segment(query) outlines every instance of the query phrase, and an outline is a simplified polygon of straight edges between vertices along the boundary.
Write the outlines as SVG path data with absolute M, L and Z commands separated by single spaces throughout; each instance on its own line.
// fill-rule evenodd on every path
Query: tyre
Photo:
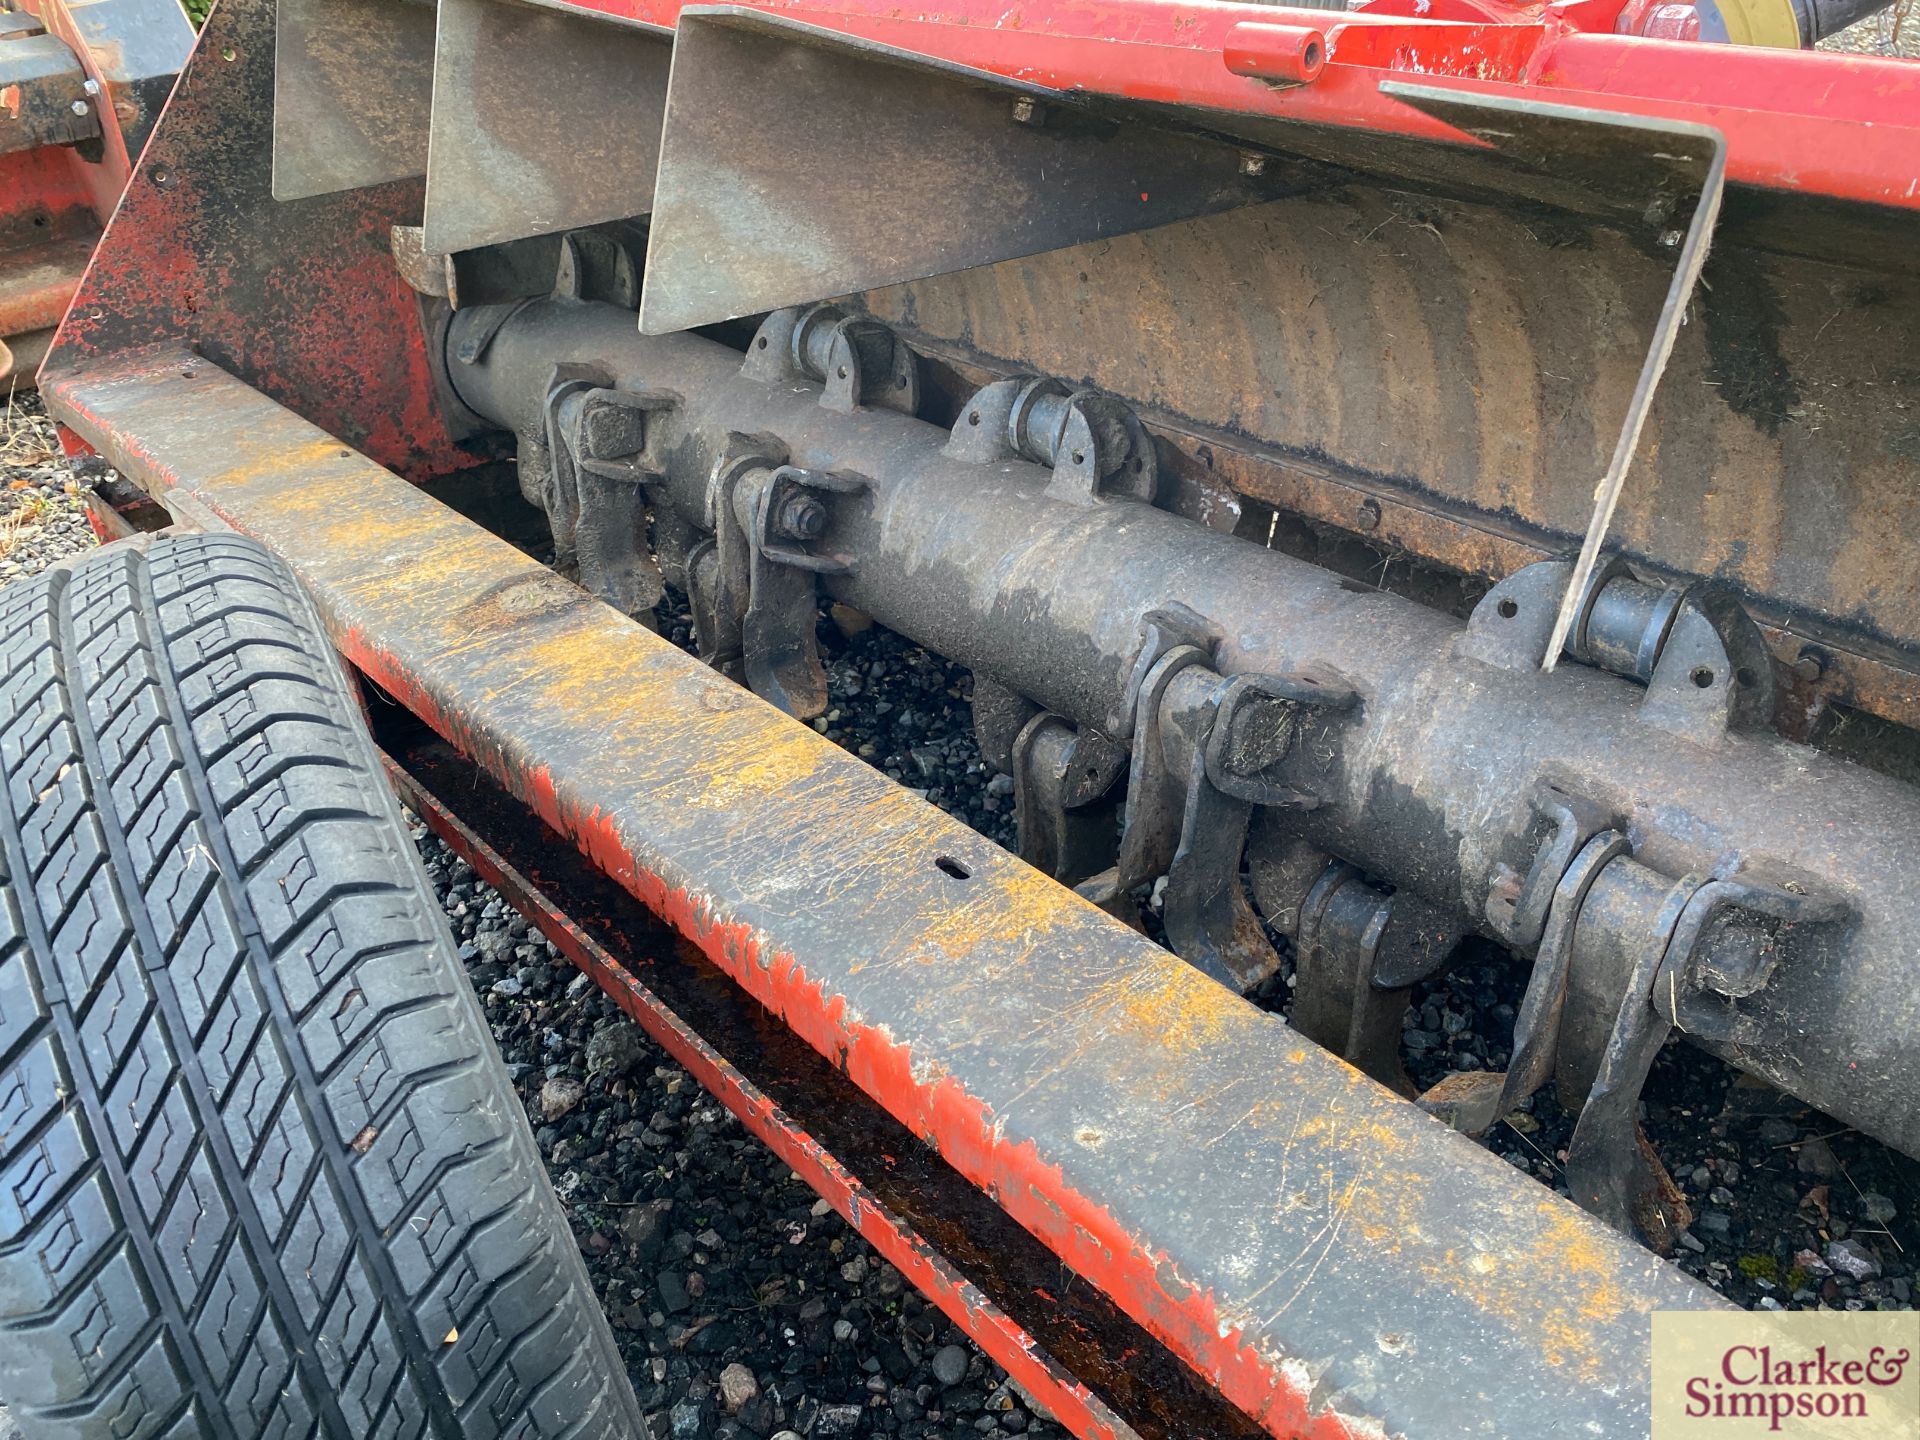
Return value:
M 309 604 L 283 567 L 252 541 L 212 535 L 119 544 L 0 593 L 0 1396 L 27 1440 L 49 1437 L 637 1437 L 646 1433 L 603 1316 L 351 696 Z

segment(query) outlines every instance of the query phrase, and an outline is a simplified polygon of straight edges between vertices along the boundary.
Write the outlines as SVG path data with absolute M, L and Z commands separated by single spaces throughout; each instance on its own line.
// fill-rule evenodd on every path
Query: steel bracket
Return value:
M 559 378 L 548 394 L 545 431 L 547 472 L 540 492 L 554 537 L 556 566 L 576 574 L 582 587 L 635 619 L 648 615 L 664 593 L 661 571 L 649 545 L 647 487 L 659 478 L 644 458 L 649 415 L 673 407 L 674 397 L 659 393 L 634 393 L 603 387 L 588 379 Z
M 1129 688 L 1135 707 L 1128 789 L 1118 863 L 1079 886 L 1082 895 L 1108 908 L 1124 910 L 1131 890 L 1163 874 L 1167 877 L 1162 916 L 1172 949 L 1213 979 L 1243 993 L 1277 970 L 1280 961 L 1240 882 L 1250 820 L 1256 806 L 1301 810 L 1315 808 L 1320 798 L 1282 783 L 1275 773 L 1290 751 L 1303 709 L 1345 710 L 1357 701 L 1352 692 L 1297 678 L 1256 675 L 1221 676 L 1211 668 L 1211 650 L 1178 641 L 1181 634 L 1207 638 L 1212 628 L 1193 612 L 1180 607 L 1148 616 L 1141 658 L 1162 651 Z
M 1187 606 L 1177 602 L 1149 611 L 1140 621 L 1141 646 L 1137 653 L 1119 706 L 1107 717 L 1106 732 L 1122 743 L 1133 738 L 1149 676 L 1167 654 L 1180 647 L 1190 647 L 1210 661 L 1222 635 L 1217 626 Z
M 729 433 L 707 475 L 704 522 L 712 535 L 689 548 L 685 563 L 687 591 L 699 653 L 706 664 L 744 685 L 742 624 L 750 596 L 751 545 L 734 500 L 736 489 L 749 477 L 775 469 L 786 463 L 787 447 L 774 436 Z
M 1612 816 L 1601 807 L 1550 782 L 1543 782 L 1530 800 L 1530 822 L 1521 842 L 1531 852 L 1523 872 L 1504 862 L 1498 863 L 1485 906 L 1485 919 L 1498 937 L 1514 949 L 1526 951 L 1541 943 L 1549 912 L 1563 877 L 1590 840 L 1615 824 Z
M 1018 377 L 989 383 L 970 397 L 955 425 L 945 453 L 972 464 L 1024 460 L 1051 466 L 1053 472 L 1045 493 L 1049 499 L 1084 505 L 1117 498 L 1151 502 L 1156 491 L 1158 468 L 1154 442 L 1131 408 L 1117 398 L 1088 389 L 1076 390 L 1051 377 Z
M 1462 937 L 1462 927 L 1442 912 L 1406 890 L 1387 895 L 1366 882 L 1355 868 L 1336 861 L 1326 866 L 1299 907 L 1295 931 L 1296 995 L 1290 1021 L 1294 1028 L 1400 1094 L 1415 1093 L 1402 1065 L 1399 1045 L 1412 987 L 1441 968 Z
M 1102 803 L 1127 763 L 1128 752 L 1096 731 L 1078 728 L 1055 714 L 1040 711 L 1027 721 L 1012 742 L 1010 756 L 1020 857 L 1063 883 L 1074 884 L 1110 864 L 1117 824 L 1112 805 Z
M 1573 951 L 1574 930 L 1584 899 L 1603 867 L 1631 850 L 1625 835 L 1609 828 L 1587 835 L 1574 807 L 1566 806 L 1528 879 L 1551 874 L 1534 966 L 1516 1020 L 1510 1063 L 1505 1072 L 1465 1072 L 1451 1075 L 1420 1096 L 1421 1107 L 1464 1134 L 1481 1135 L 1514 1110 L 1521 1100 L 1537 1092 L 1554 1074 Z M 1557 857 L 1572 837 L 1579 837 L 1578 850 L 1560 865 Z
M 741 478 L 732 491 L 733 510 L 746 536 L 749 553 L 747 603 L 740 627 L 745 681 L 754 692 L 794 717 L 807 720 L 825 711 L 828 680 L 819 657 L 815 632 L 818 619 L 817 575 L 845 573 L 853 568 L 854 557 L 829 548 L 833 499 L 866 493 L 871 483 L 863 477 L 784 465 L 770 471 L 755 471 Z
M 861 408 L 883 408 L 910 415 L 917 413 L 920 399 L 918 361 L 911 349 L 886 325 L 866 317 L 848 314 L 832 304 L 776 310 L 762 322 L 749 346 L 741 375 L 775 385 L 807 380 L 822 385 L 821 406 L 841 414 Z
M 1735 596 L 1720 587 L 1701 585 L 1686 590 L 1651 675 L 1639 714 L 1649 724 L 1709 747 L 1719 745 L 1730 730 L 1768 729 L 1771 725 L 1774 693 L 1772 657 L 1756 624 Z

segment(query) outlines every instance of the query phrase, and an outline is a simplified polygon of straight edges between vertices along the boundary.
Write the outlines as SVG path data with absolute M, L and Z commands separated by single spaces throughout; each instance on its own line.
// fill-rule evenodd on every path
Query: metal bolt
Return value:
M 633 406 L 603 401 L 589 406 L 581 416 L 578 437 L 583 460 L 612 461 L 636 454 L 645 447 L 645 414 Z
M 99 85 L 96 80 L 89 78 L 83 81 L 83 90 L 86 95 L 93 96 L 99 93 Z
M 818 538 L 825 532 L 828 516 L 826 508 L 816 497 L 803 491 L 791 493 L 784 498 L 775 517 L 775 529 L 784 538 L 799 541 L 810 541 Z
M 85 100 L 77 99 L 72 102 L 71 107 L 72 113 L 78 116 L 86 116 L 89 112 L 89 105 Z
M 1257 177 L 1265 173 L 1267 165 L 1267 156 L 1252 152 L 1243 152 L 1240 158 L 1239 165 L 1240 174 L 1247 177 Z
M 1377 530 L 1381 524 L 1383 513 L 1378 500 L 1368 497 L 1359 505 L 1355 522 L 1362 533 L 1371 533 Z
M 1804 683 L 1811 684 L 1818 682 L 1825 674 L 1827 662 L 1823 653 L 1812 647 L 1804 647 L 1795 661 L 1792 668 L 1796 677 Z
M 1021 96 L 1015 98 L 1012 104 L 1012 119 L 1018 123 L 1031 123 L 1036 119 L 1037 109 L 1035 102 L 1031 97 Z
M 1225 719 L 1228 729 L 1222 759 L 1229 772 L 1242 777 L 1254 777 L 1289 754 L 1297 727 L 1299 708 L 1291 702 L 1270 697 L 1251 697 L 1241 702 Z

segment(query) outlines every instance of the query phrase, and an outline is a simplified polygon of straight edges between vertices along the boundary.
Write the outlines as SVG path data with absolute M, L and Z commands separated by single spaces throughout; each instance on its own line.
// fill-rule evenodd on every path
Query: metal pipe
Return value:
M 1528 798 L 1547 779 L 1618 815 L 1642 862 L 1674 875 L 1755 866 L 1796 872 L 1850 900 L 1857 914 L 1836 936 L 1795 956 L 1703 1043 L 1743 1067 L 1909 1152 L 1920 1151 L 1920 1068 L 1905 1062 L 1920 1006 L 1912 983 L 1920 908 L 1910 837 L 1920 833 L 1920 791 L 1772 736 L 1730 734 L 1710 748 L 1648 723 L 1639 686 L 1592 668 L 1500 669 L 1459 653 L 1460 622 L 1400 597 L 1358 589 L 1330 572 L 1136 502 L 1078 504 L 1047 498 L 1048 470 L 1019 460 L 973 464 L 945 454 L 946 432 L 906 415 L 823 410 L 817 387 L 743 377 L 738 352 L 691 334 L 645 338 L 618 308 L 552 300 L 501 314 L 463 310 L 454 318 L 449 354 L 469 335 L 494 330 L 476 362 L 449 366 L 461 399 L 477 413 L 531 436 L 557 363 L 593 365 L 621 389 L 672 392 L 680 401 L 658 419 L 647 449 L 675 509 L 690 520 L 705 513 L 707 477 L 729 434 L 777 436 L 797 466 L 859 474 L 871 483 L 863 498 L 837 502 L 834 544 L 859 562 L 828 582 L 832 595 L 1082 725 L 1105 726 L 1120 706 L 1146 611 L 1182 603 L 1218 626 L 1221 670 L 1341 678 L 1362 697 L 1358 709 L 1305 741 L 1303 758 L 1326 802 L 1297 826 L 1309 841 L 1433 902 L 1477 918 L 1529 821 Z

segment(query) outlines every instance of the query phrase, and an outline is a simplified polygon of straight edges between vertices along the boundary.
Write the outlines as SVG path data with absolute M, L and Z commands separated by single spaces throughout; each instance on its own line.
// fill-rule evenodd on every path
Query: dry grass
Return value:
M 22 542 L 38 534 L 46 523 L 58 517 L 60 506 L 34 486 L 47 482 L 46 466 L 60 458 L 60 448 L 53 424 L 34 399 L 10 393 L 0 414 L 0 560 L 9 557 Z M 70 500 L 79 494 L 71 477 L 66 479 L 62 488 Z
M 37 494 L 26 497 L 5 515 L 0 515 L 0 559 L 9 556 L 21 541 L 39 530 L 40 522 L 48 508 L 46 501 Z
M 37 407 L 28 408 L 11 392 L 7 397 L 5 412 L 0 415 L 0 472 L 45 464 L 57 457 L 59 449 L 52 424 Z

